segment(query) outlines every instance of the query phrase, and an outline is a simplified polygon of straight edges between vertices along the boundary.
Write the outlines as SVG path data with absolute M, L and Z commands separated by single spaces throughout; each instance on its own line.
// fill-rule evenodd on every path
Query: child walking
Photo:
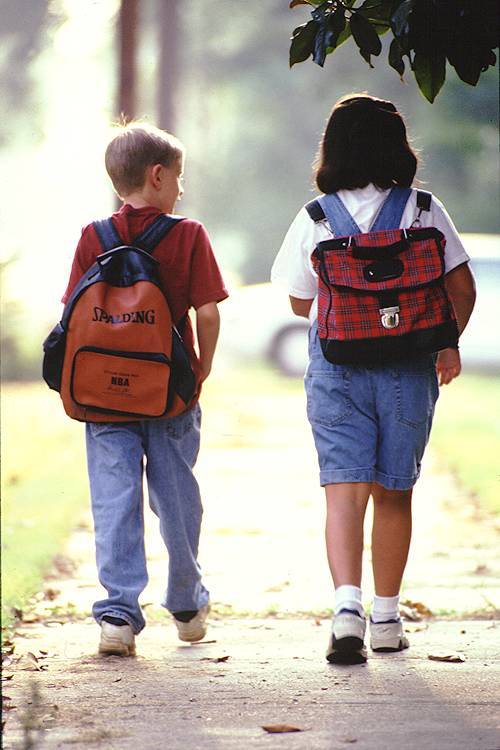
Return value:
M 99 580 L 108 593 L 106 597 L 94 603 L 93 614 L 101 629 L 99 653 L 128 656 L 135 654 L 135 636 L 146 626 L 138 600 L 148 581 L 144 543 L 143 490 L 144 462 L 150 506 L 159 519 L 161 534 L 169 553 L 168 584 L 163 604 L 172 613 L 181 641 L 197 641 L 205 636 L 210 594 L 203 584 L 197 559 L 202 513 L 200 494 L 193 470 L 200 444 L 200 408 L 195 397 L 188 411 L 172 418 L 124 422 L 87 422 L 86 443 Z M 174 324 L 180 332 L 198 383 L 197 393 L 210 372 L 219 330 L 218 303 L 228 296 L 205 229 L 199 222 L 183 218 L 159 243 L 152 254 L 159 263 L 160 284 L 168 302 Z M 123 206 L 112 217 L 113 226 L 124 244 L 130 244 L 162 214 L 172 214 L 177 200 L 183 193 L 184 146 L 174 136 L 151 126 L 131 123 L 119 128 L 107 147 L 105 158 L 106 168 Z M 103 250 L 93 224 L 83 229 L 75 254 L 68 286 L 62 302 L 67 301 L 77 283 Z M 188 314 L 190 307 L 195 309 L 198 350 L 196 354 L 192 327 Z
M 375 595 L 370 618 L 370 646 L 375 651 L 399 651 L 408 647 L 399 612 L 399 595 L 410 544 L 412 524 L 412 489 L 419 475 L 421 461 L 430 432 L 439 385 L 450 383 L 461 371 L 458 347 L 448 346 L 437 353 L 419 353 L 410 349 L 397 360 L 367 364 L 335 363 L 325 359 L 318 334 L 318 279 L 311 256 L 320 241 L 380 229 L 434 227 L 442 232 L 446 241 L 444 256 L 444 285 L 455 315 L 459 334 L 464 330 L 474 306 L 475 287 L 468 263 L 469 259 L 452 222 L 440 201 L 433 196 L 424 211 L 417 203 L 417 190 L 412 188 L 418 161 L 408 142 L 404 123 L 394 104 L 364 94 L 344 97 L 335 104 L 322 139 L 316 167 L 316 184 L 323 195 L 319 202 L 325 210 L 320 217 L 302 207 L 291 226 L 273 265 L 271 280 L 287 284 L 293 313 L 310 318 L 309 362 L 305 377 L 308 415 L 318 455 L 321 482 L 326 494 L 326 550 L 335 589 L 335 601 L 331 635 L 326 656 L 333 663 L 365 663 L 367 656 L 365 641 L 366 622 L 361 589 L 364 514 L 371 495 L 374 509 L 371 543 Z M 388 328 L 398 324 L 391 306 L 384 324 Z M 353 325 L 367 324 L 362 315 Z

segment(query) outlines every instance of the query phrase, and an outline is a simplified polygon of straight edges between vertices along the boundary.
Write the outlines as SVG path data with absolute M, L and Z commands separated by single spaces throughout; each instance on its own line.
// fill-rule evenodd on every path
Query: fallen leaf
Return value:
M 219 657 L 214 660 L 217 663 L 226 662 L 230 659 L 230 655 L 226 655 L 226 656 Z
M 282 591 L 282 590 L 290 585 L 290 581 L 285 581 L 280 584 L 276 584 L 276 585 L 266 589 L 266 593 L 277 593 Z
M 113 683 L 116 683 L 122 680 L 122 678 L 120 677 L 118 678 L 114 680 L 113 679 Z
M 399 609 L 401 618 L 408 621 L 417 622 L 421 621 L 422 617 L 418 613 L 417 611 L 410 608 L 400 603 Z
M 299 732 L 304 731 L 303 729 L 292 725 L 284 724 L 274 724 L 272 725 L 263 725 L 262 728 L 265 731 L 269 733 L 284 733 Z
M 23 623 L 32 623 L 39 622 L 41 618 L 40 617 L 39 615 L 34 612 L 30 612 L 25 614 L 21 617 Z
M 454 663 L 461 663 L 465 662 L 465 656 L 457 651 L 452 653 L 432 654 L 428 654 L 428 659 L 436 661 Z
M 407 626 L 405 628 L 405 632 L 412 633 L 422 632 L 427 630 L 429 625 L 425 624 L 421 624 L 423 625 Z
M 25 656 L 27 662 L 29 663 L 30 667 L 27 668 L 32 668 L 38 671 L 43 671 L 38 659 L 32 652 L 27 652 Z
M 404 606 L 409 608 L 413 610 L 423 617 L 432 617 L 433 615 L 432 611 L 421 602 L 416 602 L 409 600 L 405 600 L 400 603 Z
M 53 601 L 57 598 L 60 593 L 60 591 L 56 589 L 49 587 L 44 590 L 44 597 L 46 600 Z
M 11 680 L 14 676 L 13 672 L 12 674 L 3 674 L 1 678 L 3 682 L 4 681 L 8 681 Z
M 475 576 L 476 575 L 486 575 L 490 573 L 491 572 L 488 566 L 484 564 L 479 564 L 474 571 Z

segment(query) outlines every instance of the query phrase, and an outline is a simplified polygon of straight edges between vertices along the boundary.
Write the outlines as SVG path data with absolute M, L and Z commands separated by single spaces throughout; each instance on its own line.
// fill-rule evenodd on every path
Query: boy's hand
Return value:
M 444 385 L 449 383 L 461 373 L 461 361 L 458 349 L 448 348 L 439 352 L 436 364 L 436 368 L 438 376 L 439 385 Z
M 201 382 L 203 383 L 208 377 L 211 371 L 211 365 L 203 365 L 203 363 L 201 363 Z
M 213 357 L 218 337 L 220 320 L 217 304 L 213 302 L 204 305 L 196 310 L 196 317 L 197 333 L 202 382 L 207 378 L 211 370 Z

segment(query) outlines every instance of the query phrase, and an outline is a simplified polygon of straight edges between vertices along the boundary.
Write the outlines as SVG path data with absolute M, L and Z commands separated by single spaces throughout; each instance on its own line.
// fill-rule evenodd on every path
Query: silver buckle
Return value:
M 388 329 L 392 329 L 398 327 L 400 320 L 399 315 L 400 309 L 398 305 L 393 307 L 381 308 L 379 312 L 381 316 L 381 322 L 384 328 Z

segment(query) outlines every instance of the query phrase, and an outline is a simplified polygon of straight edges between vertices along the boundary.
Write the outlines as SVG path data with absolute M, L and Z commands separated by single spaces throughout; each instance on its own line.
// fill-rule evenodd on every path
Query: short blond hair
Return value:
M 126 124 L 114 126 L 115 134 L 108 144 L 105 154 L 105 165 L 109 176 L 118 195 L 123 197 L 143 187 L 147 167 L 156 164 L 160 164 L 170 168 L 177 160 L 181 162 L 185 152 L 185 147 L 175 136 L 154 126 L 139 122 L 131 122 Z

